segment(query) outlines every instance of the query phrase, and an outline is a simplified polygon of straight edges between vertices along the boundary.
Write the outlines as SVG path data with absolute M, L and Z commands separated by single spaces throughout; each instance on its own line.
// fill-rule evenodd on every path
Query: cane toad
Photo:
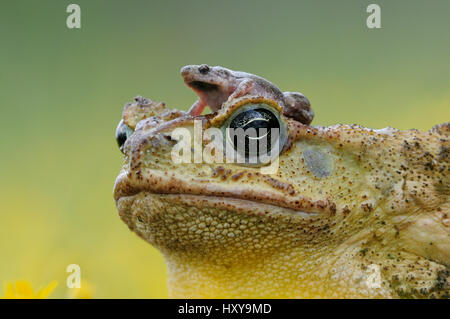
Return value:
M 414 129 L 403 131 L 391 128 L 376 130 L 354 125 L 310 126 L 284 114 L 282 105 L 275 99 L 257 93 L 252 96 L 221 99 L 213 114 L 188 113 L 167 109 L 165 105 L 141 98 L 126 106 L 123 125 L 127 125 L 127 130 L 118 130 L 125 158 L 123 166 L 114 186 L 114 196 L 120 217 L 129 228 L 161 251 L 167 264 L 170 297 L 275 298 L 448 298 L 450 266 L 450 158 L 450 123 L 439 124 L 425 133 Z M 244 108 L 248 110 L 265 105 L 285 124 L 287 137 L 278 156 L 278 170 L 273 174 L 262 174 L 259 166 L 231 163 L 173 163 L 170 153 L 178 141 L 173 139 L 173 130 L 184 127 L 193 133 L 195 121 L 202 121 L 201 130 L 229 125 L 228 119 Z M 129 118 L 140 119 L 130 124 Z

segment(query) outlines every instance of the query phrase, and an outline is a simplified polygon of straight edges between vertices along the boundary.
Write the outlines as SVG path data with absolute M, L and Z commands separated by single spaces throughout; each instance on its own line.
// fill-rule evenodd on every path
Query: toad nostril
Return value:
M 204 74 L 208 73 L 210 69 L 208 65 L 204 64 L 199 67 L 199 72 L 203 74 Z

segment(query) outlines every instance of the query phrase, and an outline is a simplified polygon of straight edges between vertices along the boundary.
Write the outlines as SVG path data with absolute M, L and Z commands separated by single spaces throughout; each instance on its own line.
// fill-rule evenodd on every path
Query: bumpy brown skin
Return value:
M 171 131 L 178 127 L 192 128 L 194 117 L 180 113 L 147 118 L 138 123 L 136 130 L 125 144 L 125 163 L 115 185 L 114 195 L 120 216 L 129 228 L 162 252 L 168 265 L 170 297 L 179 297 L 385 298 L 449 298 L 450 234 L 449 140 L 450 126 L 447 122 L 424 133 L 416 130 L 401 131 L 393 129 L 373 130 L 354 125 L 338 125 L 330 127 L 310 127 L 285 117 L 289 130 L 288 144 L 279 157 L 279 171 L 273 175 L 260 174 L 259 168 L 232 164 L 173 164 L 170 154 L 175 141 L 169 138 Z M 212 125 L 217 126 L 223 121 L 209 115 L 196 117 L 202 120 L 205 128 Z

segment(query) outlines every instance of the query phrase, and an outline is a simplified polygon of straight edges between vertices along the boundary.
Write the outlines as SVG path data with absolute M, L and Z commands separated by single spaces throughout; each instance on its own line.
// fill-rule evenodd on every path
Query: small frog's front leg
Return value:
M 188 111 L 188 114 L 194 116 L 196 116 L 201 115 L 207 105 L 205 102 L 200 99 L 199 99 L 192 105 Z
M 245 95 L 251 92 L 254 88 L 255 83 L 254 82 L 252 79 L 246 79 L 241 82 L 240 82 L 238 86 L 230 96 L 229 95 L 228 101 L 232 101 L 231 100 Z

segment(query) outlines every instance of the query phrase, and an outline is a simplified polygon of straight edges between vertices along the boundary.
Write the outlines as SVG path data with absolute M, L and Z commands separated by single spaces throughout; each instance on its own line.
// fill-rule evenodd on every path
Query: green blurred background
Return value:
M 0 73 L 1 139 L 0 284 L 27 278 L 36 288 L 58 279 L 59 285 L 51 297 L 66 297 L 66 266 L 73 263 L 81 265 L 82 277 L 94 287 L 94 297 L 167 297 L 165 265 L 160 254 L 130 231 L 119 219 L 112 196 L 113 182 L 123 162 L 113 134 L 124 104 L 138 94 L 167 103 L 169 107 L 188 108 L 195 99 L 194 93 L 184 86 L 178 71 L 182 65 L 207 63 L 258 74 L 277 84 L 282 90 L 301 91 L 311 100 L 316 115 L 313 125 L 331 125 L 337 123 L 355 123 L 376 128 L 391 126 L 402 129 L 415 128 L 427 131 L 435 124 L 450 120 L 450 1 L 375 0 L 309 1 L 75 1 L 81 8 L 81 30 L 66 28 L 66 8 L 70 1 L 2 1 L 0 13 Z M 382 8 L 382 29 L 368 29 L 365 25 L 367 4 L 377 2 Z

